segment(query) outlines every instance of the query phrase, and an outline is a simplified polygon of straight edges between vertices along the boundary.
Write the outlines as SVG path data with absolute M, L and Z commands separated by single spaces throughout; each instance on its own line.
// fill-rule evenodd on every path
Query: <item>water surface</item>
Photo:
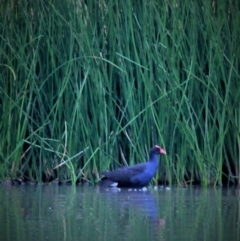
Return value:
M 227 241 L 240 240 L 240 191 L 235 189 L 204 189 L 172 188 L 168 190 L 164 188 L 156 190 L 152 189 L 146 192 L 134 191 L 128 191 L 128 189 L 121 189 L 121 191 L 101 189 L 95 187 L 79 186 L 75 187 L 69 186 L 45 185 L 27 186 L 0 186 L 0 241 L 49 240 L 72 240 L 104 241 L 142 240 L 201 241 L 206 240 Z

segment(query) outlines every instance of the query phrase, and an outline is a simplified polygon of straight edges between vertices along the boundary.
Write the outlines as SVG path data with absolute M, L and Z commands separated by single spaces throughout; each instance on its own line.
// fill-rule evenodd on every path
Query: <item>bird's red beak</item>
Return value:
M 160 153 L 166 155 L 167 154 L 165 150 L 161 148 L 160 149 Z
M 165 150 L 159 146 L 156 145 L 156 146 L 159 150 L 160 154 L 162 154 L 166 155 L 167 154 Z

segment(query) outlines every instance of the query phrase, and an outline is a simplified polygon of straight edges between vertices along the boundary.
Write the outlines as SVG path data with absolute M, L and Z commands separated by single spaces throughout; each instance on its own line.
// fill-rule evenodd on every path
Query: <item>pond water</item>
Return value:
M 121 191 L 104 189 L 102 190 L 97 187 L 81 186 L 74 187 L 70 186 L 59 186 L 53 185 L 19 186 L 0 186 L 0 241 L 51 240 L 59 240 L 108 241 L 138 240 L 191 241 L 214 241 L 236 241 L 240 240 L 240 189 L 225 189 L 167 188 L 151 189 L 145 192 L 123 189 Z

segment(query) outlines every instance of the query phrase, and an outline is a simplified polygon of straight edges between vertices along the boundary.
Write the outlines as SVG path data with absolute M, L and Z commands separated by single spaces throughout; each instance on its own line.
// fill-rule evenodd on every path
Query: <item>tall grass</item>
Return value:
M 55 0 L 46 2 L 38 1 L 31 3 L 25 0 L 1 1 L 0 76 L 0 127 L 1 131 L 0 150 L 0 176 L 2 180 L 6 178 L 43 181 L 51 181 L 56 179 L 60 181 L 70 180 L 74 183 L 80 180 L 95 182 L 99 177 L 99 171 L 142 161 L 147 157 L 149 148 L 155 144 L 162 144 L 169 154 L 162 159 L 160 169 L 155 181 L 183 184 L 195 182 L 204 185 L 228 183 L 240 183 L 239 124 L 240 108 L 239 63 L 240 9 L 238 3 L 221 0 L 217 2 L 204 0 L 200 3 L 185 1 L 143 1 L 139 2 L 133 1 L 65 1 L 59 2 Z

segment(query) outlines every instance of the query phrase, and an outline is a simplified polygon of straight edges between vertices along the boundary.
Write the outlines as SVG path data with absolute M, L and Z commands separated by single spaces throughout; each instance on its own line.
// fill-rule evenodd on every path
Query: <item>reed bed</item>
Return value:
M 240 37 L 240 4 L 233 1 L 205 1 L 200 2 L 188 1 L 97 1 L 63 0 L 60 5 L 57 0 L 43 1 L 10 0 L 1 2 L 0 70 L 0 179 L 46 182 L 55 180 L 76 183 L 80 181 L 97 182 L 101 171 L 135 163 L 145 160 L 151 145 L 160 144 L 167 150 L 168 155 L 162 159 L 159 171 L 154 182 L 184 185 L 196 183 L 203 185 L 240 184 L 240 78 L 239 74 L 240 52 L 239 43 Z

